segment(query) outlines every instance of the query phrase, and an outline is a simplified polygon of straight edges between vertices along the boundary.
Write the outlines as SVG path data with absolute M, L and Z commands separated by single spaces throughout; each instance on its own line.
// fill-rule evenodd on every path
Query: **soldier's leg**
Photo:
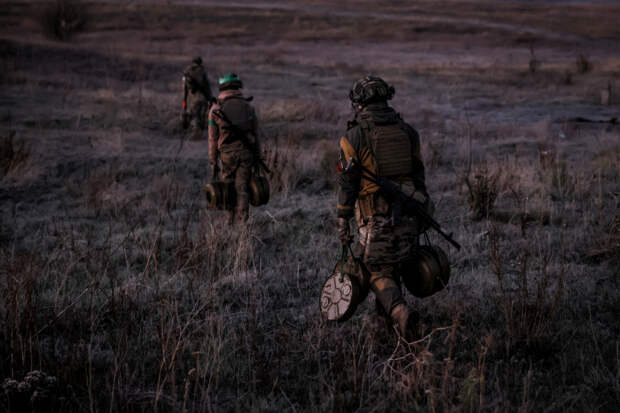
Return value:
M 222 152 L 220 155 L 221 165 L 222 163 L 221 177 L 222 181 L 226 183 L 234 183 L 236 180 L 236 175 L 239 163 L 239 159 L 234 152 Z M 235 217 L 235 208 L 226 211 L 228 219 L 228 224 L 233 224 Z M 237 196 L 237 203 L 238 201 L 238 194 Z
M 191 140 L 202 140 L 204 137 L 205 128 L 206 124 L 206 105 L 204 101 L 199 100 L 194 102 L 193 102 L 191 111 L 192 117 L 191 126 L 192 124 L 192 133 Z
M 415 331 L 418 320 L 418 316 L 416 312 L 410 313 L 401 292 L 400 286 L 396 281 L 394 277 L 394 265 L 370 265 L 371 276 L 370 281 L 371 288 L 375 294 L 377 305 L 381 307 L 377 309 L 378 313 L 388 318 L 388 313 L 391 321 L 397 328 L 400 335 L 410 342 L 414 337 Z
M 235 217 L 236 223 L 243 223 L 247 222 L 249 215 L 249 183 L 251 175 L 251 165 L 245 162 L 241 162 L 236 171 L 235 178 L 235 186 L 237 197 L 237 201 L 235 211 Z
M 399 285 L 397 281 L 396 267 L 401 258 L 401 248 L 398 235 L 392 225 L 389 217 L 381 216 L 374 216 L 363 221 L 359 228 L 360 242 L 364 247 L 363 259 L 371 273 L 371 288 L 375 294 L 378 302 L 385 312 L 397 326 L 402 337 L 409 338 L 407 332 L 412 322 L 417 320 L 411 319 Z
M 392 311 L 397 305 L 405 303 L 398 285 L 393 277 L 393 266 L 389 265 L 368 265 L 370 272 L 371 272 L 370 283 L 371 288 L 375 294 L 377 300 L 386 315 L 391 314 Z

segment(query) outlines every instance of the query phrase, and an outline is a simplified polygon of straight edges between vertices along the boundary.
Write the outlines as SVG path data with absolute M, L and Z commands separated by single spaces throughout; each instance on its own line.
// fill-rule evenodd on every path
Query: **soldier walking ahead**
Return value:
M 252 170 L 259 157 L 259 145 L 257 133 L 257 119 L 254 108 L 249 104 L 253 97 L 245 98 L 240 90 L 244 85 L 235 73 L 230 73 L 219 79 L 219 88 L 220 92 L 216 103 L 212 107 L 209 113 L 208 128 L 208 139 L 210 163 L 213 178 L 217 179 L 220 170 L 218 159 L 221 163 L 222 181 L 234 183 L 236 194 L 236 206 L 229 216 L 230 223 L 246 222 L 249 214 L 249 186 Z
M 192 139 L 202 139 L 206 125 L 206 119 L 209 109 L 210 104 L 214 100 L 206 73 L 203 65 L 201 57 L 194 57 L 192 64 L 185 69 L 183 78 L 184 92 L 182 121 L 183 119 L 183 127 L 187 128 L 192 124 Z M 189 105 L 189 113 L 187 110 Z
M 404 262 L 413 255 L 418 244 L 419 224 L 415 216 L 399 211 L 395 204 L 383 195 L 376 184 L 364 178 L 360 167 L 350 163 L 351 158 L 377 175 L 390 179 L 400 185 L 403 192 L 429 208 L 430 202 L 426 189 L 424 166 L 421 158 L 419 136 L 415 129 L 405 122 L 387 103 L 394 95 L 395 90 L 379 77 L 367 76 L 354 84 L 349 96 L 355 111 L 355 119 L 350 122 L 346 134 L 339 142 L 340 156 L 338 183 L 338 226 L 339 238 L 343 244 L 350 244 L 353 238 L 350 232 L 349 220 L 355 215 L 358 227 L 362 259 L 371 273 L 370 284 L 376 298 L 377 310 L 390 319 L 402 336 L 408 339 L 414 336 L 419 315 L 415 312 L 410 313 L 401 292 L 398 275 Z

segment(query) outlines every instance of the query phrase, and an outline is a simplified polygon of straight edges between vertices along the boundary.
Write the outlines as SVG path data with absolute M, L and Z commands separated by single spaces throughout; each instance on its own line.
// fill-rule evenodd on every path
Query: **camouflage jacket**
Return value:
M 364 178 L 360 168 L 353 167 L 347 171 L 342 170 L 352 156 L 369 170 L 405 185 L 410 186 L 412 191 L 420 191 L 426 196 L 425 173 L 420 151 L 419 135 L 415 129 L 401 119 L 400 115 L 385 103 L 378 103 L 369 105 L 356 114 L 355 119 L 350 122 L 345 136 L 340 139 L 339 146 L 340 157 L 338 179 L 338 216 L 348 218 L 354 215 L 355 201 L 369 199 L 376 201 L 379 194 L 377 185 Z M 374 137 L 378 131 L 391 129 L 394 133 L 386 135 L 388 144 L 383 146 L 388 149 L 378 156 L 376 141 Z M 386 205 L 383 211 L 371 208 L 373 214 L 387 214 L 390 207 L 388 200 L 381 200 Z M 399 171 L 398 175 L 389 175 Z
M 257 133 L 258 129 L 258 121 L 254 108 L 248 103 L 249 99 L 244 97 L 239 90 L 223 90 L 219 95 L 216 103 L 210 109 L 208 120 L 208 136 L 209 156 L 212 166 L 216 162 L 219 152 L 229 152 L 243 150 L 245 146 L 238 135 L 235 132 L 221 117 L 217 116 L 218 111 L 223 111 L 226 117 L 238 130 L 243 132 L 246 139 L 259 151 L 259 145 Z

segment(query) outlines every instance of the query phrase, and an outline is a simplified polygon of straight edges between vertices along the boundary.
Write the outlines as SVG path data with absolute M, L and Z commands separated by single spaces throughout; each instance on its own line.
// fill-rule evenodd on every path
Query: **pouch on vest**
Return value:
M 377 167 L 377 174 L 384 177 L 400 182 L 401 180 L 411 176 L 413 168 L 412 145 L 409 135 L 403 128 L 400 122 L 384 125 L 374 125 L 371 130 L 369 138 L 370 143 Z

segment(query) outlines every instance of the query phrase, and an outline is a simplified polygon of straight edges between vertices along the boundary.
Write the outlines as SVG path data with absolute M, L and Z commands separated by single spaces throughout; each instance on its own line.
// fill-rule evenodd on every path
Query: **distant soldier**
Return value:
M 258 127 L 256 114 L 254 109 L 249 103 L 253 97 L 244 97 L 240 89 L 243 88 L 243 83 L 235 73 L 229 73 L 219 79 L 219 94 L 216 102 L 212 107 L 209 113 L 208 126 L 208 139 L 210 164 L 213 178 L 217 179 L 220 169 L 218 161 L 221 162 L 222 181 L 234 183 L 236 194 L 236 209 L 230 213 L 229 219 L 230 223 L 246 222 L 248 218 L 249 204 L 249 184 L 253 167 L 259 158 L 259 144 L 257 132 Z
M 184 91 L 182 121 L 185 129 L 192 125 L 192 139 L 202 139 L 206 125 L 206 118 L 211 104 L 214 99 L 212 94 L 207 75 L 203 66 L 201 57 L 194 57 L 192 64 L 185 69 L 183 79 Z
M 364 178 L 361 168 L 350 162 L 351 158 L 374 173 L 400 184 L 401 190 L 428 208 L 431 204 L 426 190 L 424 165 L 421 158 L 419 136 L 415 129 L 405 122 L 386 102 L 394 96 L 395 90 L 379 77 L 368 76 L 354 83 L 349 95 L 356 117 L 350 122 L 345 136 L 339 142 L 340 158 L 338 180 L 338 226 L 339 238 L 343 244 L 350 244 L 353 238 L 350 232 L 349 220 L 355 215 L 358 227 L 361 258 L 371 273 L 370 285 L 376 297 L 377 311 L 393 323 L 404 338 L 414 337 L 419 316 L 417 312 L 410 313 L 401 292 L 399 277 L 400 266 L 412 256 L 418 244 L 419 222 L 413 215 L 398 211 L 394 204 L 381 193 L 377 185 Z

